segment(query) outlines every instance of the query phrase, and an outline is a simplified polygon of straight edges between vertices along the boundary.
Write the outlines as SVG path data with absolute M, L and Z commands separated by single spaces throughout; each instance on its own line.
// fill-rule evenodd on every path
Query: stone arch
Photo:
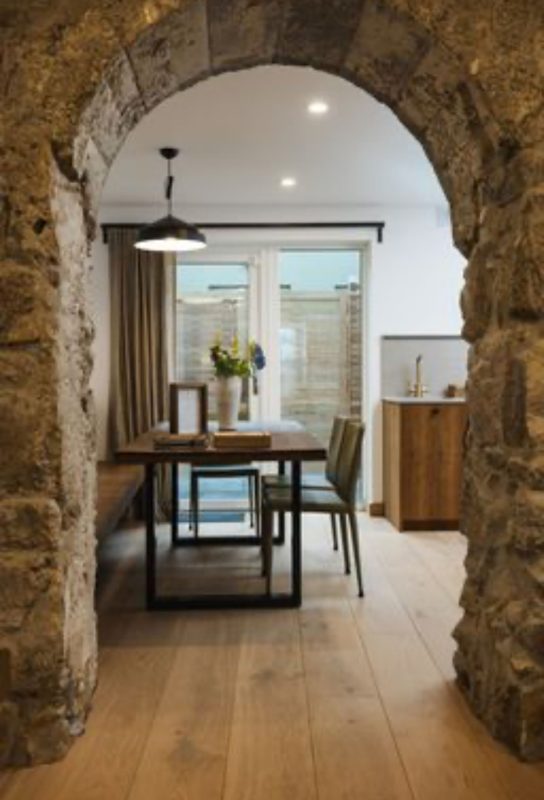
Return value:
M 544 509 L 540 493 L 544 485 L 543 255 L 542 194 L 544 118 L 541 93 L 544 10 L 527 0 L 487 0 L 480 4 L 409 0 L 206 0 L 89 0 L 16 3 L 6 0 L 3 73 L 5 150 L 1 155 L 0 310 L 0 546 L 2 550 L 0 645 L 0 763 L 26 763 L 60 757 L 83 724 L 94 684 L 96 670 L 93 599 L 93 420 L 89 391 L 91 327 L 86 315 L 83 284 L 101 184 L 125 136 L 144 114 L 174 92 L 220 72 L 270 63 L 301 64 L 345 77 L 387 104 L 422 143 L 450 200 L 455 241 L 469 260 L 463 302 L 466 336 L 472 343 L 469 387 L 470 427 L 465 475 L 463 528 L 469 539 L 463 619 L 456 631 L 458 681 L 487 726 L 529 759 L 544 756 L 544 662 L 542 656 L 544 561 Z

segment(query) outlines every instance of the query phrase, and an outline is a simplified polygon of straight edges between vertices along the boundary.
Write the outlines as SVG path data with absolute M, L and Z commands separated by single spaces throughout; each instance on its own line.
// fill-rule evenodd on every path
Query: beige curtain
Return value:
M 159 422 L 168 419 L 168 361 L 167 264 L 163 254 L 141 251 L 134 248 L 138 230 L 119 227 L 108 230 L 111 300 L 112 361 L 111 394 L 111 436 L 114 449 L 122 445 L 136 436 L 149 430 Z M 167 513 L 167 502 L 164 475 L 159 478 L 158 496 L 162 512 Z

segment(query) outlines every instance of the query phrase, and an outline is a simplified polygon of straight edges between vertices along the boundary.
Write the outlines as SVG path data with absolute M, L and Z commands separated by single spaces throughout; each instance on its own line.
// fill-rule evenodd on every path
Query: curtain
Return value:
M 146 431 L 169 417 L 168 392 L 168 358 L 167 263 L 162 253 L 152 253 L 134 249 L 137 233 L 135 229 L 119 227 L 108 230 L 111 300 L 112 361 L 111 392 L 111 437 L 114 449 Z M 163 515 L 169 513 L 164 470 L 159 470 L 159 483 L 158 490 L 159 508 Z

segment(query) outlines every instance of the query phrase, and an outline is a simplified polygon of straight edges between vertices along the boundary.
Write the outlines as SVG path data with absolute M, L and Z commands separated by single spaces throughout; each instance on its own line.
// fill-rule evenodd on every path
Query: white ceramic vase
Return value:
M 216 395 L 217 401 L 218 423 L 219 430 L 232 430 L 236 428 L 240 407 L 242 383 L 241 377 L 237 376 L 231 376 L 229 377 L 219 377 L 216 381 Z

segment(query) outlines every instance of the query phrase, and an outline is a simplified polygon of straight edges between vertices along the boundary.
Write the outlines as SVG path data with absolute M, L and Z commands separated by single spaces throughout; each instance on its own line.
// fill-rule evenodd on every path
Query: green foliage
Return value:
M 245 357 L 241 357 L 238 338 L 234 337 L 231 343 L 230 347 L 224 347 L 219 337 L 210 349 L 210 357 L 217 377 L 227 377 L 238 376 L 244 378 L 255 374 L 256 371 L 264 368 L 266 361 L 261 346 L 254 342 L 250 342 L 247 349 L 247 353 Z

